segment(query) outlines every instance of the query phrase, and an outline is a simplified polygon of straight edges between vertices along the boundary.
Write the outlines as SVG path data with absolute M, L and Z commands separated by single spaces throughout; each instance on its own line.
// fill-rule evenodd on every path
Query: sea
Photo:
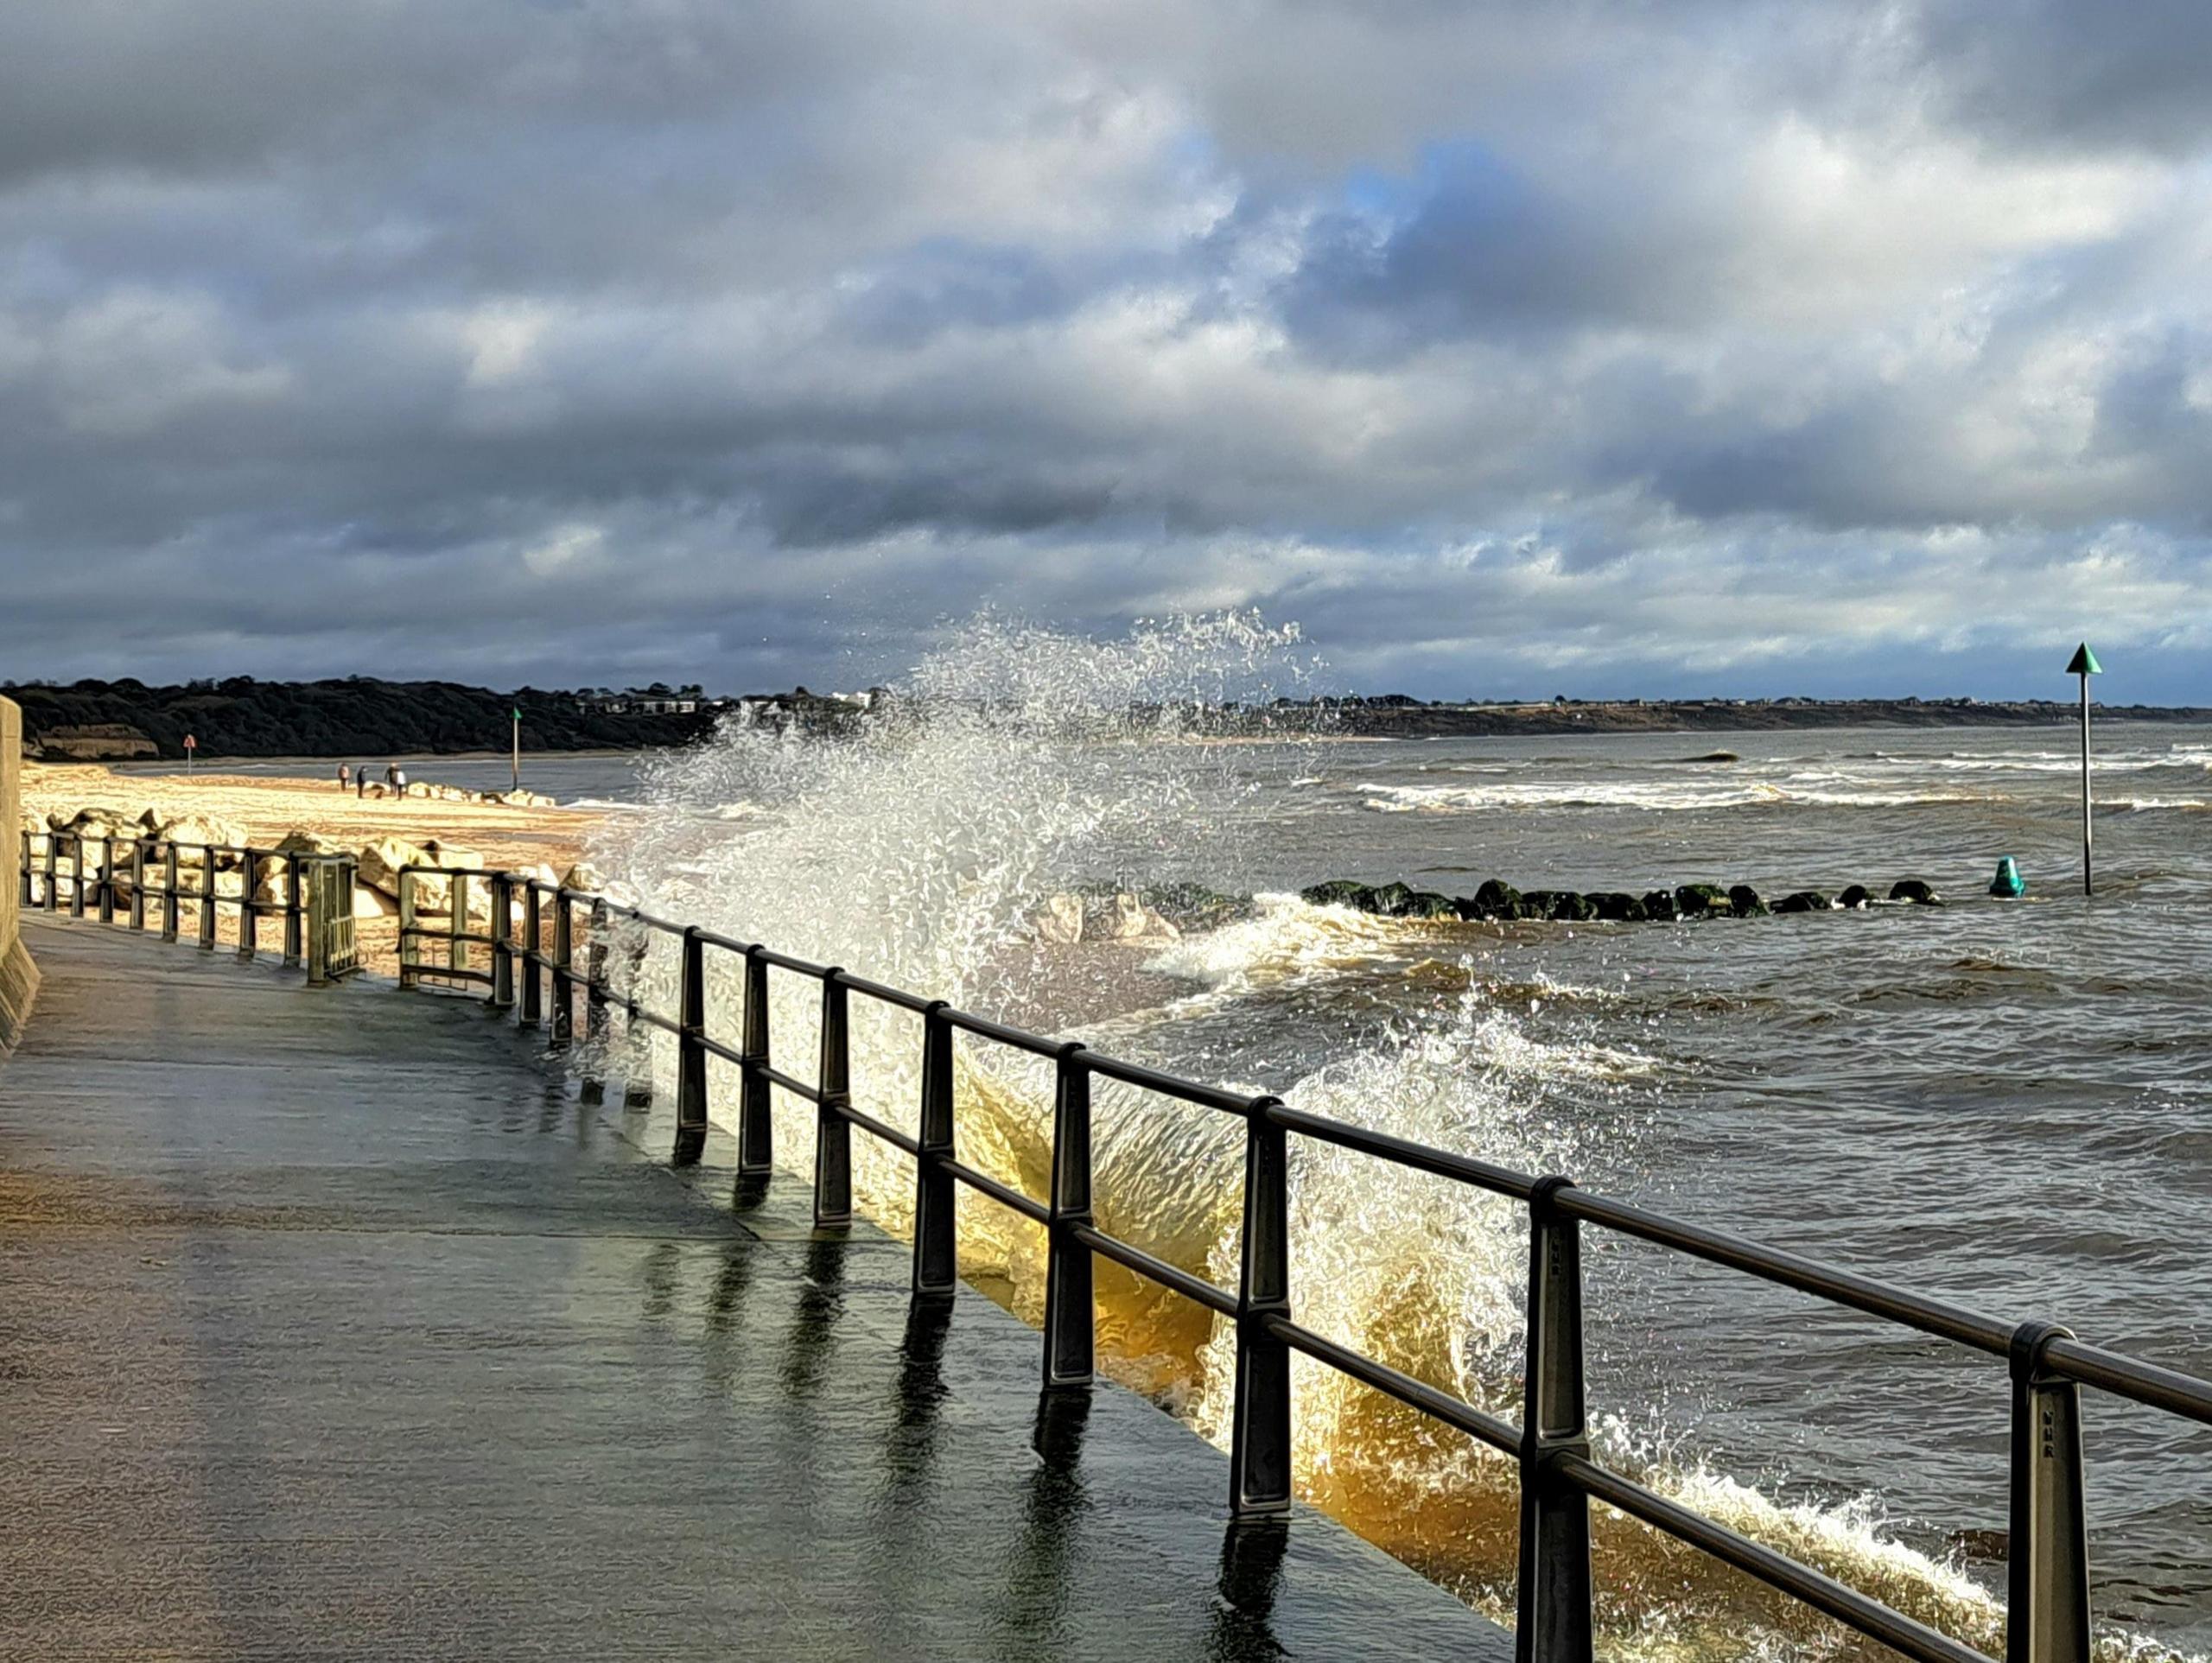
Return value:
M 594 860 L 661 911 L 1155 1064 L 1634 1200 L 2014 1320 L 2041 1317 L 2144 1358 L 2212 1375 L 2212 728 L 2096 721 L 2094 894 L 2084 894 L 2078 737 L 2074 728 L 1882 728 L 1363 741 L 1312 730 L 1229 739 L 1204 714 L 1225 697 L 1300 687 L 1296 639 L 1243 619 L 1161 625 L 1113 644 L 978 623 L 908 678 L 938 713 L 832 743 L 735 726 L 680 753 L 524 759 L 525 785 L 606 811 Z M 2009 1395 L 2002 1362 L 1594 1232 L 1586 1242 L 1591 1410 L 1599 1458 L 1984 1650 L 2001 1649 Z M 1294 1161 L 1294 1302 L 1306 1323 L 1516 1419 L 1527 1238 L 1522 1209 L 1319 1146 Z M 1510 1618 L 1516 1491 L 1510 1466 L 1300 1360 L 1298 1471 L 1302 1493 L 1486 1611 Z M 2212 1431 L 2085 1391 L 2088 1500 L 2101 1657 L 2212 1656 Z M 1649 1659 L 1889 1656 L 1602 1507 L 1595 1524 L 1605 1655 Z M 1238 1129 L 1205 1112 L 1103 1087 L 1096 1110 L 1101 1226 L 1233 1287 L 1241 1176 Z M 1750 883 L 1769 896 L 1923 879 L 1945 904 L 1680 924 L 1408 924 L 1300 902 L 1298 890 L 1333 877 L 1469 894 L 1492 876 L 1527 890 Z M 1109 1369 L 1214 1438 L 1225 1438 L 1233 1343 L 1206 1315 L 1102 1267 L 1100 1338 Z M 960 1052 L 963 1154 L 1041 1194 L 1051 1097 L 1035 1069 L 978 1044 Z M 1054 894 L 1180 883 L 1258 898 L 1236 921 L 1107 946 L 1044 940 L 1036 921 Z M 972 1197 L 962 1212 L 963 1270 L 1025 1316 L 1042 1304 L 1037 1233 Z M 855 1001 L 855 1099 L 887 1119 L 912 1120 L 917 1035 Z M 858 1150 L 860 1200 L 886 1228 L 906 1228 L 912 1179 L 901 1155 Z M 778 978 L 774 1026 L 781 1057 L 811 1060 L 812 989 Z M 410 761 L 415 777 L 504 786 L 501 759 Z M 804 1170 L 806 1108 L 791 1101 L 779 1152 Z M 735 1038 L 737 987 L 716 981 L 709 1025 Z M 2021 899 L 1986 892 L 2003 855 L 2026 876 Z M 665 998 L 674 967 L 658 951 L 644 974 Z

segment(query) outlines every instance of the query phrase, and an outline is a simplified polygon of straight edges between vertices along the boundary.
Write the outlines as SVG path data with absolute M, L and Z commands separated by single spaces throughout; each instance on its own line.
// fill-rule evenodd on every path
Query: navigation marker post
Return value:
M 512 790 L 519 790 L 519 724 L 521 714 L 518 706 L 512 707 L 512 757 L 511 760 Z
M 188 766 L 188 777 L 193 773 L 197 746 L 196 736 L 188 733 L 182 740 L 182 747 L 185 752 Z
M 2086 640 L 2080 644 L 2067 668 L 2067 673 L 2077 675 L 2080 683 L 2082 749 L 2082 795 L 2084 895 L 2094 894 L 2092 878 L 2092 818 L 2091 807 L 2089 705 L 2089 676 L 2101 673 L 2101 667 Z

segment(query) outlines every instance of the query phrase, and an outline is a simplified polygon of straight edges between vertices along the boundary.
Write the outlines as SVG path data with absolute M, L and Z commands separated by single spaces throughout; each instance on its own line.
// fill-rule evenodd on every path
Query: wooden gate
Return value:
M 357 951 L 353 899 L 358 858 L 350 854 L 302 857 L 307 891 L 307 966 L 309 986 L 324 985 L 361 968 Z

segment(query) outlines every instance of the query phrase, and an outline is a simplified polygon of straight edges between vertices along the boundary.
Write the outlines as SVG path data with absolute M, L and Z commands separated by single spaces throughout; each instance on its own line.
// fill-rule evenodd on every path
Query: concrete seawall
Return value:
M 19 833 L 19 793 L 22 748 L 21 713 L 15 702 L 0 697 L 0 828 L 4 828 L 5 859 L 0 865 L 0 1057 L 10 1052 L 20 1037 L 38 987 L 39 974 L 20 936 L 18 911 L 21 890 L 22 846 Z

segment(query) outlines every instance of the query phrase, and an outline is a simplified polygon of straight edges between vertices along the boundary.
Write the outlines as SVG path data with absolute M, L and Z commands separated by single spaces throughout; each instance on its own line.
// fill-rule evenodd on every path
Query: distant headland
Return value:
M 1782 730 L 1889 726 L 1915 727 L 2046 726 L 2076 721 L 2080 708 L 2074 701 L 1979 701 L 1972 698 L 1812 700 L 1804 698 L 1580 701 L 1560 696 L 1548 701 L 1427 703 L 1399 695 L 1278 703 L 1269 709 L 1288 720 L 1314 705 L 1325 707 L 1339 733 L 1375 737 L 1473 736 L 1589 733 Z M 2212 708 L 2138 706 L 2097 706 L 2107 719 L 2212 724 Z
M 22 708 L 24 753 L 43 761 L 181 759 L 190 736 L 200 758 L 321 757 L 351 759 L 495 751 L 507 744 L 512 713 L 519 713 L 522 746 L 531 752 L 656 748 L 696 740 L 728 716 L 814 732 L 839 732 L 892 708 L 887 689 L 709 695 L 698 686 L 501 691 L 448 682 L 398 682 L 362 677 L 290 682 L 236 677 L 156 687 L 132 679 L 0 686 Z M 1552 700 L 1434 702 L 1389 694 L 1237 703 L 1206 713 L 1202 725 L 1226 734 L 1402 738 L 1887 727 L 2018 727 L 2057 725 L 2075 719 L 2073 701 L 1887 699 Z M 2212 707 L 2100 706 L 2108 719 L 2212 724 Z
M 727 714 L 748 709 L 762 719 L 827 729 L 855 719 L 879 693 L 815 695 L 806 690 L 730 698 L 709 696 L 698 686 L 500 691 L 447 682 L 398 682 L 365 677 L 287 682 L 235 677 L 155 687 L 132 679 L 4 687 L 22 708 L 24 754 L 45 761 L 181 759 L 190 737 L 200 759 L 293 757 L 361 759 L 504 750 L 518 712 L 522 747 L 530 752 L 644 749 L 681 744 L 702 736 Z

